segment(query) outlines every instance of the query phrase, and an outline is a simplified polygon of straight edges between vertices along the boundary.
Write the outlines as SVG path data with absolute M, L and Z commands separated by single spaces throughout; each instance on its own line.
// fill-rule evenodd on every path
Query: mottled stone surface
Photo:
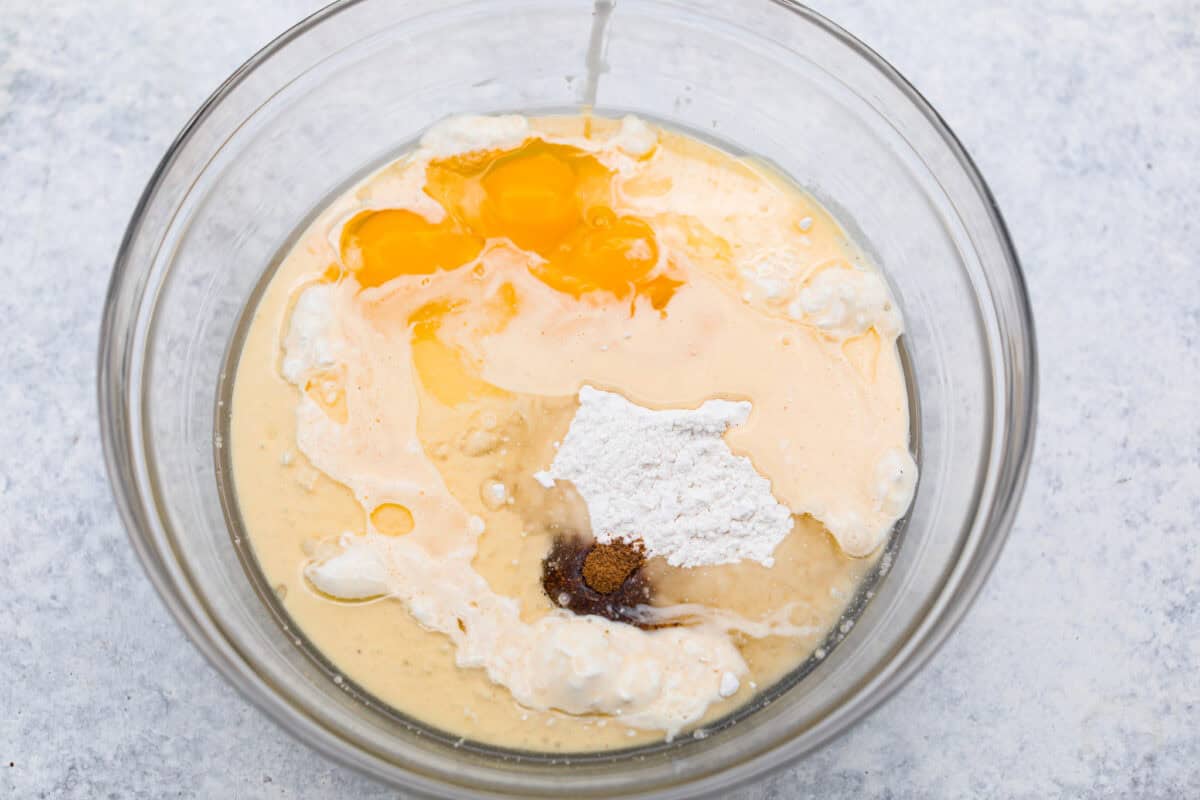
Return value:
M 1024 504 L 1002 560 L 969 618 L 931 665 L 888 705 L 842 739 L 795 767 L 741 793 L 738 798 L 1113 797 L 1200 797 L 1200 357 L 1200 69 L 1199 4 L 1193 1 L 1074 0 L 1070 2 L 855 2 L 817 4 L 887 57 L 932 101 L 963 140 L 992 184 L 1024 260 L 1039 326 L 1042 387 L 1039 443 Z M 110 265 L 129 214 L 160 155 L 190 113 L 228 73 L 280 30 L 317 7 L 303 0 L 166 3 L 9 0 L 0 16 L 0 329 L 4 369 L 0 445 L 0 797 L 386 797 L 394 794 L 304 749 L 234 693 L 178 632 L 137 564 L 112 506 L 101 462 L 93 389 L 96 333 Z

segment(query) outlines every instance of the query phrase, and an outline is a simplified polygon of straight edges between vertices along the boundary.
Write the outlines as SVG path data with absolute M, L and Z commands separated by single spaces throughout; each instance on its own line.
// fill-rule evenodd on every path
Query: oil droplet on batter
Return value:
M 370 514 L 371 523 L 379 533 L 390 536 L 402 536 L 412 531 L 415 526 L 414 518 L 410 510 L 402 505 L 391 503 L 385 503 L 376 507 Z

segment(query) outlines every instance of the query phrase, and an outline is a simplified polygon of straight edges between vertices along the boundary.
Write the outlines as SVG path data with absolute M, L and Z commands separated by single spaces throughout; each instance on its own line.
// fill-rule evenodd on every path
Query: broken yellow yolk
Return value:
M 463 229 L 455 220 L 448 218 L 439 223 L 431 223 L 419 214 L 401 209 L 361 212 L 343 227 L 340 245 L 344 262 L 363 288 L 379 286 L 400 275 L 423 275 L 459 267 L 475 259 L 483 247 L 483 238 Z
M 515 149 L 432 160 L 426 167 L 425 192 L 443 207 L 447 216 L 437 224 L 408 209 L 364 210 L 343 226 L 339 244 L 344 268 L 365 290 L 404 276 L 428 276 L 474 263 L 489 240 L 506 240 L 538 257 L 530 259 L 529 271 L 547 286 L 574 297 L 595 293 L 620 299 L 643 298 L 656 310 L 662 311 L 682 282 L 659 269 L 660 249 L 652 226 L 645 220 L 613 211 L 613 173 L 593 155 L 578 148 L 532 140 Z M 452 406 L 505 393 L 482 379 L 480 368 L 460 349 L 438 336 L 445 317 L 464 301 L 446 300 L 426 304 L 408 318 L 414 374 L 427 395 L 442 405 Z M 512 283 L 506 283 L 478 309 L 482 316 L 480 332 L 500 329 L 519 313 L 520 300 Z M 345 420 L 345 395 L 335 376 L 320 376 L 307 389 L 332 419 Z M 334 283 L 342 277 L 342 271 L 331 267 L 323 278 Z M 483 261 L 474 267 L 483 275 Z
M 592 292 L 607 292 L 621 299 L 634 292 L 650 299 L 654 308 L 662 310 L 681 282 L 656 272 L 660 251 L 653 229 L 644 219 L 612 211 L 613 173 L 593 155 L 579 148 L 533 140 L 511 151 L 436 160 L 429 165 L 425 190 L 468 230 L 486 239 L 507 239 L 520 248 L 537 254 L 542 260 L 529 270 L 550 287 L 577 297 Z
M 565 160 L 545 152 L 521 155 L 496 164 L 484 174 L 481 181 L 485 194 L 482 210 L 486 228 L 491 235 L 509 237 L 518 247 L 545 255 L 578 225 L 580 213 L 575 172 Z
M 632 216 L 617 217 L 611 210 L 604 208 L 591 212 L 586 224 L 577 228 L 568 243 L 547 263 L 534 267 L 534 274 L 550 286 L 577 296 L 589 291 L 604 290 L 623 298 L 645 281 L 658 262 L 658 248 L 653 232 L 646 223 Z

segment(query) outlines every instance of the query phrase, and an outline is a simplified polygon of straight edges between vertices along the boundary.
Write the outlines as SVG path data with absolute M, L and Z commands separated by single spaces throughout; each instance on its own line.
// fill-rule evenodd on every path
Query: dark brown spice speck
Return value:
M 637 606 L 649 604 L 653 591 L 641 568 L 644 558 L 640 547 L 622 543 L 599 545 L 579 537 L 557 536 L 543 563 L 542 584 L 548 596 L 556 605 L 581 615 L 596 615 L 644 628 L 651 627 L 642 622 L 635 610 Z

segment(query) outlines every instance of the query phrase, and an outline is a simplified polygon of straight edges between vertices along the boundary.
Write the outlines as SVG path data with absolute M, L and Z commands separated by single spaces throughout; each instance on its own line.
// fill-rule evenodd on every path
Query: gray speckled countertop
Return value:
M 1042 382 L 1038 446 L 1024 501 L 1007 549 L 975 608 L 944 650 L 895 699 L 842 739 L 797 766 L 739 794 L 740 798 L 1109 797 L 1200 797 L 1200 203 L 1200 4 L 1193 0 L 1017 0 L 1013 2 L 857 1 L 816 5 L 890 59 L 931 101 L 965 142 L 996 193 L 1023 258 L 1037 316 Z M 271 37 L 318 6 L 310 0 L 149 3 L 132 0 L 8 0 L 0 17 L 0 346 L 3 357 L 0 420 L 0 797 L 386 797 L 392 793 L 304 749 L 235 694 L 178 632 L 138 565 L 115 513 L 102 467 L 93 388 L 97 328 L 111 261 L 139 193 L 172 136 L 217 83 Z

